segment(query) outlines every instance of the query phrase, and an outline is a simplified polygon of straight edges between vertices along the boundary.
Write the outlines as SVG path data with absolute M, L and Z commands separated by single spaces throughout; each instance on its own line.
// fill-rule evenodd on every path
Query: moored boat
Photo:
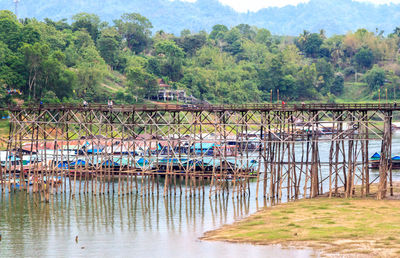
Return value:
M 369 161 L 370 167 L 372 169 L 379 169 L 380 164 L 381 160 L 381 156 L 380 154 L 376 152 L 373 156 L 372 155 Z M 393 165 L 392 166 L 392 169 L 400 169 L 400 156 L 394 156 L 389 160 L 389 164 Z

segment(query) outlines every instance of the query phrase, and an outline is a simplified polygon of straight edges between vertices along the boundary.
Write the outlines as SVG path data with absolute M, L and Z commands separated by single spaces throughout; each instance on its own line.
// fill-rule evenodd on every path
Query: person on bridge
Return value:
M 112 100 L 108 100 L 108 107 L 111 108 L 112 108 L 113 104 L 113 101 Z
M 83 107 L 85 107 L 85 109 L 88 105 L 88 103 L 85 99 L 83 102 Z
M 286 103 L 283 101 L 282 102 L 282 108 L 284 108 Z

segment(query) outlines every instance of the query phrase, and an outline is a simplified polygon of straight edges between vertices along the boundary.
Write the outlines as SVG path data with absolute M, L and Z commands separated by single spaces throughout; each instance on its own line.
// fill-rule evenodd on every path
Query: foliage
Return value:
M 155 76 L 149 72 L 147 70 L 148 63 L 146 59 L 141 57 L 132 57 L 128 62 L 128 66 L 125 70 L 126 75 L 129 83 L 129 88 L 128 88 L 130 96 L 138 96 L 143 99 L 144 98 L 148 98 L 153 95 L 157 93 L 158 89 L 158 84 Z
M 5 105 L 9 104 L 11 99 L 9 94 L 7 93 L 6 89 L 6 85 L 0 81 L 0 107 Z M 1 113 L 0 113 L 1 116 L 3 114 Z
M 374 55 L 371 49 L 363 47 L 355 54 L 354 59 L 355 57 L 355 62 L 357 63 L 359 67 L 364 68 L 369 68 L 372 66 L 374 59 Z
M 188 34 L 183 34 L 180 38 L 176 40 L 177 45 L 186 53 L 191 56 L 195 54 L 197 50 L 201 49 L 206 43 L 207 41 L 207 35 L 205 32 L 197 34 L 190 34 L 190 30 Z
M 365 28 L 370 31 L 375 31 L 377 26 L 386 33 L 392 32 L 395 27 L 399 26 L 397 18 L 400 8 L 398 1 L 374 1 L 392 3 L 387 5 L 372 5 L 366 1 L 332 0 L 322 0 L 300 1 L 304 3 L 296 6 L 290 5 L 280 8 L 275 7 L 247 13 L 238 12 L 225 4 L 215 0 L 180 1 L 162 0 L 133 0 L 110 1 L 55 0 L 49 1 L 41 0 L 31 1 L 21 1 L 19 12 L 19 17 L 35 17 L 41 20 L 48 18 L 52 19 L 69 18 L 79 12 L 86 12 L 98 14 L 102 20 L 112 23 L 113 19 L 118 19 L 125 10 L 132 12 L 139 12 L 150 20 L 154 26 L 154 31 L 163 30 L 177 35 L 186 28 L 193 32 L 204 30 L 210 32 L 215 24 L 224 24 L 228 29 L 242 23 L 261 28 L 267 28 L 275 35 L 298 35 L 306 28 L 311 31 L 316 32 L 323 27 L 326 31 L 326 35 L 345 34 L 349 31 L 354 31 L 359 28 Z M 14 10 L 13 0 L 2 0 L 0 4 L 0 9 Z M 66 25 L 61 23 L 56 26 L 61 28 Z
M 140 53 L 147 47 L 151 44 L 151 33 L 150 29 L 153 27 L 151 23 L 148 19 L 137 13 L 124 13 L 120 19 L 114 21 L 115 25 L 121 36 L 127 43 L 127 47 L 131 50 L 136 53 Z
M 364 79 L 368 85 L 369 89 L 372 91 L 374 91 L 378 89 L 382 86 L 384 85 L 385 79 L 385 71 L 382 69 L 376 66 L 374 66 L 371 70 L 367 72 Z
M 80 30 L 84 30 L 89 33 L 89 34 L 95 42 L 96 41 L 98 37 L 100 28 L 100 19 L 97 15 L 93 14 L 83 13 L 79 13 L 75 15 L 72 18 L 74 22 L 72 24 L 72 30 L 75 31 Z
M 307 31 L 304 31 L 303 34 L 298 37 L 296 41 L 296 44 L 299 48 L 302 51 L 309 57 L 317 57 L 320 53 L 320 49 L 323 42 L 322 36 L 316 33 L 311 33 Z
M 226 27 L 227 26 L 220 24 L 216 24 L 218 25 L 214 25 L 211 32 L 209 37 L 212 39 L 216 40 L 223 39 L 225 34 L 230 30 Z
M 359 88 L 363 95 L 375 96 L 382 85 L 389 91 L 388 98 L 395 98 L 399 80 L 400 72 L 397 55 L 400 42 L 398 29 L 388 36 L 362 29 L 342 35 L 327 37 L 324 30 L 314 33 L 305 30 L 297 37 L 272 35 L 269 30 L 243 23 L 229 28 L 222 24 L 213 25 L 211 33 L 203 31 L 194 34 L 188 29 L 182 30 L 179 37 L 164 31 L 158 31 L 152 36 L 152 24 L 149 19 L 137 13 L 127 13 L 110 24 L 101 20 L 96 14 L 80 13 L 73 16 L 72 23 L 68 23 L 66 19 L 56 20 L 46 19 L 42 22 L 35 19 L 18 20 L 14 14 L 8 11 L 0 11 L 0 81 L 6 90 L 18 90 L 22 95 L 7 95 L 8 99 L 17 98 L 26 101 L 42 101 L 53 103 L 86 100 L 90 102 L 105 102 L 110 98 L 115 99 L 116 103 L 139 103 L 158 95 L 160 79 L 175 89 L 185 90 L 187 94 L 212 103 L 230 103 L 267 102 L 279 100 L 290 101 L 303 101 L 308 100 L 333 102 L 343 94 L 345 83 L 356 82 L 361 78 L 366 82 Z M 110 80 L 114 82 L 115 88 L 109 85 Z M 393 83 L 385 84 L 385 79 Z
M 342 74 L 341 73 L 337 73 L 334 78 L 334 80 L 330 89 L 330 92 L 335 95 L 337 96 L 343 93 L 344 87 L 344 78 Z
M 76 90 L 78 97 L 84 97 L 86 96 L 90 99 L 94 101 L 104 101 L 107 97 L 102 96 L 98 95 L 99 91 L 99 86 L 107 72 L 107 68 L 104 61 L 101 57 L 98 52 L 94 46 L 90 46 L 80 50 L 80 55 L 81 53 L 80 59 L 76 66 L 77 84 L 80 86 Z
M 43 103 L 57 104 L 61 102 L 60 101 L 57 96 L 53 91 L 47 91 L 43 97 Z
M 317 76 L 318 76 L 317 81 L 317 86 L 319 91 L 324 95 L 331 91 L 331 89 L 334 79 L 334 71 L 332 65 L 324 59 L 321 59 L 316 62 Z
M 113 68 L 117 68 L 121 66 L 120 54 L 120 50 L 122 43 L 122 39 L 118 32 L 115 28 L 107 28 L 103 30 L 102 30 L 101 34 L 98 40 L 97 41 L 97 46 L 98 50 L 103 58 L 106 62 L 108 64 Z

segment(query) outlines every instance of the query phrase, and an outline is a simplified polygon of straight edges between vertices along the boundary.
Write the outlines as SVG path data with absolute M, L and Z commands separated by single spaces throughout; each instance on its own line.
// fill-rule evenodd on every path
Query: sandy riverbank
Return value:
M 330 256 L 334 255 L 354 257 L 400 257 L 400 210 L 399 191 L 400 183 L 395 183 L 395 197 L 380 201 L 372 197 L 365 199 L 358 199 L 330 198 L 323 197 L 315 199 L 307 199 L 266 208 L 247 218 L 230 225 L 226 225 L 219 229 L 205 233 L 203 240 L 222 241 L 259 244 L 267 245 L 276 244 L 289 247 L 310 248 L 321 251 L 322 255 Z

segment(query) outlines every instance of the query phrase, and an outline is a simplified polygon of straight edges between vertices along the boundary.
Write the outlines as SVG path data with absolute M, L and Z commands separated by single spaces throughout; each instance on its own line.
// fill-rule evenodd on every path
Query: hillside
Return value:
M 266 29 L 243 24 L 230 28 L 223 25 L 214 25 L 211 32 L 192 33 L 187 29 L 177 36 L 163 32 L 151 33 L 152 24 L 147 18 L 137 13 L 124 14 L 115 24 L 109 24 L 94 14 L 82 13 L 75 15 L 73 22 L 29 19 L 18 19 L 11 11 L 0 11 L 0 105 L 18 101 L 52 103 L 81 103 L 85 100 L 91 103 L 106 103 L 111 99 L 117 104 L 141 103 L 161 98 L 173 100 L 196 99 L 216 104 L 263 103 L 272 101 L 301 102 L 334 102 L 396 100 L 400 91 L 400 65 L 399 61 L 400 29 L 389 35 L 361 29 L 341 35 L 328 36 L 321 29 L 317 34 L 304 30 L 298 37 L 273 35 Z
M 378 28 L 388 33 L 392 32 L 399 24 L 400 10 L 400 4 L 380 5 L 375 5 L 368 3 L 345 0 L 312 0 L 307 3 L 296 6 L 288 6 L 281 8 L 266 8 L 257 12 L 239 13 L 228 7 L 221 4 L 216 0 L 199 0 L 195 3 L 165 0 L 151 0 L 151 5 L 148 0 L 89 0 L 85 1 L 79 0 L 54 0 L 50 1 L 40 0 L 21 0 L 19 7 L 19 17 L 34 17 L 40 20 L 47 18 L 56 19 L 69 18 L 73 15 L 80 12 L 86 12 L 98 14 L 104 20 L 111 22 L 120 17 L 122 13 L 131 12 L 138 12 L 148 18 L 154 26 L 154 31 L 161 30 L 178 35 L 184 29 L 189 29 L 194 32 L 202 30 L 210 31 L 214 24 L 223 24 L 229 27 L 242 23 L 253 25 L 269 29 L 273 34 L 284 35 L 297 35 L 306 29 L 315 32 L 323 28 L 328 35 L 341 34 L 363 28 L 374 31 Z M 0 9 L 6 9 L 14 11 L 14 5 L 12 0 L 1 0 Z

